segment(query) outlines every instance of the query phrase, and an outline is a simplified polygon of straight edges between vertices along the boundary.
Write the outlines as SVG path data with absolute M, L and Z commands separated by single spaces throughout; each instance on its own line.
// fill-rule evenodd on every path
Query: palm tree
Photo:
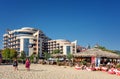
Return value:
M 73 57 L 73 54 L 67 54 L 67 58 L 70 62 Z
M 56 50 L 53 50 L 52 54 L 55 55 L 56 55 L 57 61 L 56 59 L 57 65 L 60 65 L 59 57 L 60 51 L 59 49 L 54 49 Z
M 14 49 L 10 49 L 10 57 L 11 59 L 16 58 L 17 58 L 17 54 L 18 55 L 16 50 Z
M 44 57 L 46 61 L 44 62 L 48 64 L 49 64 L 49 63 L 48 59 L 51 58 L 51 54 L 47 52 L 44 52 Z
M 68 59 L 69 66 L 72 66 L 73 60 L 72 61 L 73 57 L 73 54 L 69 54 L 71 53 L 67 54 L 66 58 Z
M 51 56 L 51 54 L 46 52 L 44 52 L 44 56 L 47 61 Z
M 21 51 L 21 56 L 20 57 L 22 60 L 23 65 L 25 62 L 24 63 L 26 56 L 26 55 L 24 51 Z

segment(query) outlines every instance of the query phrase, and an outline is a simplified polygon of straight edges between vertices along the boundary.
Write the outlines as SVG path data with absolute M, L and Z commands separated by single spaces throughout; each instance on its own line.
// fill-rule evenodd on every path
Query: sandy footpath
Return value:
M 51 65 L 47 65 L 33 64 L 31 65 L 31 69 L 30 71 L 26 71 L 25 66 L 21 64 L 20 66 L 19 64 L 19 69 L 18 71 L 14 71 L 13 66 L 11 65 L 0 65 L 0 79 L 120 79 L 120 76 L 108 74 L 107 72 L 95 71 L 78 70 L 76 70 L 72 67 L 57 66 Z

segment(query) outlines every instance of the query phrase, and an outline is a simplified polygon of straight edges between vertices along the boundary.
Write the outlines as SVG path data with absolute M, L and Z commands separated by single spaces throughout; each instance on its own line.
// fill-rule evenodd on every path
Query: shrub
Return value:
M 84 60 L 80 62 L 82 65 L 86 65 L 88 63 Z
M 120 68 L 120 64 L 119 63 L 116 67 L 116 68 Z

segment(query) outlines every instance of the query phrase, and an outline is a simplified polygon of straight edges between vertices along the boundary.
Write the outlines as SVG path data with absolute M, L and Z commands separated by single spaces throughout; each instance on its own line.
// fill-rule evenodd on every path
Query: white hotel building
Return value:
M 66 55 L 70 53 L 73 54 L 77 52 L 76 45 L 77 47 L 76 43 L 77 45 L 77 41 L 70 42 L 70 41 L 62 39 L 57 39 L 59 40 L 49 40 L 48 43 L 48 53 L 52 53 L 54 50 L 59 49 L 61 54 L 62 54 Z
M 4 39 L 3 38 L 4 42 L 4 48 L 12 48 L 18 51 L 18 52 L 25 51 L 26 55 L 29 56 L 33 54 L 33 53 L 35 54 L 39 54 L 40 58 L 43 54 L 43 52 L 48 52 L 47 49 L 48 49 L 47 45 L 47 41 L 51 39 L 47 37 L 41 30 L 33 28 L 27 27 L 25 27 L 20 29 L 9 31 L 7 31 L 9 32 L 3 35 Z

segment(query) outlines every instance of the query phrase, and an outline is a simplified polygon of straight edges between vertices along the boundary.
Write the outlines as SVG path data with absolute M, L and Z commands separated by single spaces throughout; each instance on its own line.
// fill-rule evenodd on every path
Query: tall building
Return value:
M 57 40 L 49 40 L 48 43 L 48 53 L 52 53 L 54 50 L 59 49 L 61 54 L 68 55 L 66 54 L 72 53 L 76 53 L 77 49 L 76 51 L 76 47 L 77 41 L 71 42 L 67 40 L 59 39 Z
M 39 54 L 40 58 L 41 56 L 42 58 L 43 52 L 47 52 L 47 41 L 51 39 L 47 37 L 41 30 L 33 28 L 27 27 L 25 27 L 20 29 L 14 30 L 10 30 L 5 34 L 3 35 L 4 39 L 4 48 L 12 48 L 18 51 L 19 52 L 24 51 L 26 54 L 26 56 L 30 56 L 31 55 L 34 53 L 35 54 Z

